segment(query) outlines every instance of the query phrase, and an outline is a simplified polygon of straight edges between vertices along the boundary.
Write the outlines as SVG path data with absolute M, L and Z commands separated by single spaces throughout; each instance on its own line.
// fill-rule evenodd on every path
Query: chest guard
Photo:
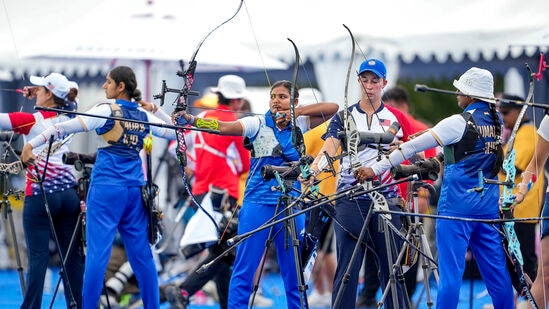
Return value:
M 446 164 L 452 164 L 457 163 L 461 161 L 470 155 L 476 153 L 485 151 L 485 147 L 474 149 L 477 143 L 479 138 L 485 143 L 484 137 L 479 133 L 477 126 L 471 114 L 467 112 L 461 114 L 466 122 L 466 131 L 464 137 L 458 142 L 454 144 L 445 146 L 443 148 L 445 157 L 444 158 Z
M 298 149 L 297 150 L 293 144 L 290 148 L 288 144 L 280 143 L 275 132 L 276 128 L 274 128 L 269 125 L 264 117 L 260 117 L 260 128 L 253 140 L 247 137 L 244 140 L 244 146 L 251 151 L 251 158 L 272 157 L 281 157 L 288 162 L 298 160 L 301 155 Z M 296 127 L 297 133 L 296 139 L 301 146 L 303 143 L 303 136 L 299 127 Z M 274 126 L 274 121 L 270 124 Z M 291 140 L 288 141 L 291 145 Z M 290 158 L 296 158 L 293 160 Z
M 103 127 L 96 130 L 97 134 L 101 136 L 104 141 L 100 148 L 115 146 L 129 147 L 139 152 L 143 147 L 143 138 L 145 138 L 149 130 L 149 126 L 144 124 L 126 121 L 109 119 Z M 147 118 L 145 113 L 136 109 L 123 109 L 119 104 L 110 104 L 111 112 L 112 117 L 116 117 L 146 121 Z
M 246 137 L 244 141 L 245 147 L 251 151 L 251 158 L 259 158 L 269 156 L 279 156 L 283 155 L 282 147 L 276 137 L 273 129 L 266 124 L 264 117 L 260 117 L 260 127 L 258 133 L 251 142 L 250 138 Z

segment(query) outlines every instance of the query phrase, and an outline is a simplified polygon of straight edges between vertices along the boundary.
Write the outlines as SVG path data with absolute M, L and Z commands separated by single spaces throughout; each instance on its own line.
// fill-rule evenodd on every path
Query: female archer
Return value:
M 445 162 L 444 177 L 437 209 L 439 215 L 479 219 L 499 219 L 499 186 L 485 186 L 482 194 L 469 190 L 478 186 L 478 173 L 480 169 L 487 178 L 496 180 L 502 164 L 503 154 L 501 143 L 501 121 L 495 107 L 494 96 L 493 76 L 488 70 L 473 67 L 452 83 L 457 89 L 457 101 L 459 106 L 464 109 L 464 113 L 451 116 L 442 120 L 430 130 L 401 145 L 399 151 L 394 151 L 387 157 L 369 167 L 360 167 L 355 177 L 362 182 L 384 172 L 397 165 L 417 152 L 437 146 L 444 146 Z M 437 298 L 437 308 L 457 308 L 461 283 L 465 265 L 465 257 L 468 246 L 472 250 L 495 308 L 509 309 L 514 308 L 514 295 L 510 276 L 506 266 L 506 258 L 498 229 L 489 224 L 467 220 L 452 220 L 438 219 L 436 223 L 436 235 L 438 251 L 438 265 L 440 280 Z
M 86 225 L 87 253 L 83 289 L 83 308 L 97 308 L 102 288 L 102 282 L 117 229 L 125 245 L 129 261 L 136 275 L 145 308 L 159 308 L 159 295 L 157 271 L 149 243 L 148 228 L 148 210 L 144 207 L 141 188 L 145 185 L 142 163 L 139 154 L 144 144 L 144 138 L 151 134 L 168 139 L 175 139 L 175 131 L 148 124 L 153 123 L 166 124 L 163 120 L 138 107 L 141 96 L 133 70 L 125 66 L 117 66 L 109 72 L 103 85 L 107 99 L 116 99 L 114 104 L 99 104 L 88 111 L 89 116 L 78 116 L 73 119 L 59 123 L 38 134 L 23 146 L 22 161 L 31 165 L 37 159 L 32 150 L 46 143 L 51 137 L 58 138 L 73 133 L 95 130 L 105 143 L 98 149 L 86 203 L 87 207 Z M 128 119 L 131 121 L 113 120 L 112 116 Z
M 41 308 L 43 290 L 46 272 L 50 257 L 49 242 L 55 232 L 64 259 L 66 258 L 66 274 L 62 276 L 65 287 L 65 295 L 67 307 L 73 302 L 80 308 L 82 299 L 80 293 L 82 286 L 84 267 L 81 251 L 76 248 L 69 248 L 71 237 L 77 224 L 80 212 L 80 205 L 78 196 L 75 188 L 77 183 L 70 166 L 63 164 L 62 155 L 68 151 L 69 140 L 63 144 L 53 153 L 46 155 L 49 145 L 43 145 L 34 149 L 38 157 L 34 164 L 26 169 L 26 184 L 23 215 L 23 225 L 27 247 L 28 263 L 27 286 L 21 308 Z M 78 85 L 68 80 L 64 75 L 57 73 L 52 73 L 44 77 L 31 76 L 30 80 L 33 86 L 24 87 L 23 95 L 30 99 L 36 98 L 36 106 L 64 109 L 71 111 L 77 108 Z M 25 141 L 34 138 L 53 125 L 71 119 L 65 114 L 59 115 L 55 112 L 39 111 L 34 113 L 18 112 L 0 114 L 0 129 L 11 129 L 16 133 L 25 135 Z M 50 220 L 53 220 L 53 231 L 50 225 Z M 46 175 L 42 180 L 37 175 Z M 44 200 L 46 196 L 47 206 Z
M 234 121 L 227 122 L 210 119 L 197 118 L 184 112 L 174 115 L 180 125 L 190 124 L 199 128 L 209 128 L 219 130 L 220 134 L 244 136 L 248 139 L 251 151 L 251 163 L 242 206 L 239 215 L 238 235 L 254 230 L 273 218 L 282 193 L 271 189 L 279 185 L 275 179 L 265 181 L 260 173 L 264 165 L 280 166 L 300 159 L 300 153 L 292 143 L 292 130 L 297 128 L 291 126 L 290 105 L 296 106 L 298 102 L 298 92 L 291 93 L 292 83 L 284 80 L 273 84 L 270 91 L 269 109 L 264 116 L 250 116 Z M 237 248 L 229 292 L 229 308 L 247 308 L 254 282 L 254 274 L 261 260 L 269 233 L 269 229 L 263 229 L 243 241 Z M 300 297 L 293 249 L 284 247 L 288 236 L 284 231 L 284 226 L 281 222 L 273 228 L 274 242 L 285 287 L 287 300 L 287 308 L 301 308 Z M 320 124 L 332 116 L 339 109 L 336 103 L 319 103 L 301 107 L 295 107 L 296 124 L 303 132 Z M 297 231 L 303 230 L 305 216 L 294 217 Z M 300 183 L 294 182 L 294 188 L 301 190 Z

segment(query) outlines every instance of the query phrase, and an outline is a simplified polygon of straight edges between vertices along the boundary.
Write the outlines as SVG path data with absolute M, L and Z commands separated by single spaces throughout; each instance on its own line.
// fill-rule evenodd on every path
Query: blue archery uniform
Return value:
M 239 215 L 238 235 L 254 230 L 274 217 L 279 199 L 284 194 L 280 191 L 273 191 L 272 187 L 280 186 L 275 178 L 265 182 L 261 174 L 261 169 L 266 165 L 281 166 L 291 161 L 299 161 L 300 155 L 292 144 L 292 132 L 291 125 L 282 130 L 276 127 L 270 110 L 265 116 L 253 117 L 246 117 L 240 120 L 244 128 L 244 135 L 248 137 L 253 146 L 250 171 L 247 179 L 243 202 Z M 267 228 L 255 233 L 238 245 L 230 284 L 229 297 L 229 308 L 248 308 L 248 304 L 254 282 L 254 275 L 265 250 L 266 241 L 270 235 L 276 247 L 276 251 L 286 293 L 287 303 L 287 308 L 301 308 L 295 262 L 299 262 L 299 258 L 295 259 L 290 235 L 284 228 L 284 223 L 276 224 L 272 232 Z M 296 232 L 299 237 L 304 227 L 305 215 L 295 217 Z M 298 125 L 303 131 L 307 129 L 302 117 L 297 117 Z M 296 180 L 292 186 L 299 191 L 302 185 Z M 286 205 L 282 204 L 278 208 L 278 212 L 282 211 Z M 284 218 L 284 212 L 276 218 Z M 294 191 L 289 195 L 296 195 Z M 286 242 L 289 246 L 285 247 Z
M 459 141 L 445 146 L 445 161 L 444 176 L 438 206 L 438 215 L 485 219 L 499 219 L 499 187 L 495 185 L 485 185 L 483 194 L 467 190 L 479 186 L 479 169 L 485 178 L 497 180 L 497 174 L 493 173 L 496 157 L 494 149 L 496 139 L 493 120 L 487 103 L 476 102 L 466 107 L 463 114 L 454 116 L 454 118 L 464 117 L 466 126 Z M 440 279 L 437 300 L 437 308 L 456 308 L 459 301 L 459 292 L 465 265 L 463 259 L 469 246 L 475 258 L 482 276 L 496 308 L 514 308 L 513 292 L 510 276 L 506 266 L 506 259 L 502 244 L 502 238 L 498 232 L 499 224 L 453 220 L 437 220 L 436 227 Z M 444 135 L 444 126 L 437 125 L 433 128 L 434 134 Z
M 145 183 L 142 163 L 139 153 L 143 146 L 143 140 L 151 131 L 154 136 L 175 140 L 175 131 L 146 124 L 155 123 L 166 124 L 162 120 L 138 107 L 137 101 L 116 100 L 116 104 L 100 104 L 92 108 L 87 113 L 92 116 L 82 116 L 54 125 L 28 142 L 34 147 L 41 145 L 51 136 L 61 137 L 68 134 L 94 130 L 104 139 L 104 143 L 99 147 L 92 173 L 87 199 L 86 231 L 87 249 L 82 296 L 83 296 L 83 308 L 97 308 L 103 284 L 105 272 L 109 259 L 114 238 L 118 229 L 125 246 L 129 261 L 138 281 L 145 308 L 159 308 L 159 296 L 157 272 L 148 239 L 148 212 L 144 206 L 141 189 Z M 145 122 L 139 123 L 104 118 L 113 116 Z
M 395 151 L 371 167 L 375 175 L 401 163 L 418 151 L 428 149 L 438 145 L 444 147 L 444 173 L 438 205 L 438 214 L 455 219 L 442 218 L 436 219 L 436 233 L 438 253 L 438 266 L 440 277 L 436 302 L 437 309 L 457 308 L 458 305 L 467 249 L 471 248 L 495 308 L 509 309 L 514 308 L 514 298 L 510 275 L 506 266 L 506 258 L 500 233 L 500 224 L 489 224 L 474 219 L 499 219 L 499 187 L 495 185 L 485 185 L 480 192 L 470 189 L 479 188 L 479 170 L 484 178 L 497 180 L 496 154 L 498 138 L 493 114 L 488 103 L 479 100 L 468 105 L 462 114 L 453 115 L 442 120 L 427 132 L 401 145 L 400 151 Z M 458 220 L 465 217 L 469 220 Z
M 87 201 L 87 231 L 88 254 L 86 261 L 83 296 L 85 308 L 95 308 L 102 290 L 104 273 L 110 257 L 111 245 L 118 229 L 124 243 L 128 258 L 138 280 L 145 308 L 158 308 L 159 297 L 157 272 L 148 239 L 148 213 L 143 203 L 141 192 L 141 187 L 145 185 L 144 174 L 139 152 L 143 147 L 143 140 L 149 133 L 149 125 L 125 122 L 118 123 L 110 119 L 101 127 L 96 129 L 97 135 L 104 135 L 110 132 L 116 132 L 106 146 L 98 149 L 96 160 L 92 171 L 91 180 Z M 144 111 L 137 109 L 137 103 L 117 99 L 117 104 L 112 106 L 113 114 L 120 113 L 123 118 L 145 121 L 149 121 L 147 115 Z

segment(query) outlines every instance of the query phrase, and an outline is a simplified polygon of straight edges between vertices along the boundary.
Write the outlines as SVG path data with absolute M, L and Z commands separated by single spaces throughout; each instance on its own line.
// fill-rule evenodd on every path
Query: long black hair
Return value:
M 492 171 L 492 175 L 497 175 L 499 172 L 501 170 L 504 158 L 504 154 L 502 144 L 502 129 L 499 115 L 496 109 L 496 105 L 494 104 L 486 103 L 489 105 L 489 109 L 494 123 L 496 146 L 495 152 L 496 158 L 494 169 Z

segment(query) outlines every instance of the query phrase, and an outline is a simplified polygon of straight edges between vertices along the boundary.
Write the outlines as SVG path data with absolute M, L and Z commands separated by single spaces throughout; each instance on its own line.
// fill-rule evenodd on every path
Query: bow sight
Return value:
M 358 146 L 362 145 L 375 144 L 390 144 L 394 139 L 396 134 L 400 129 L 400 124 L 397 122 L 393 122 L 386 132 L 378 133 L 367 132 L 361 131 L 358 132 L 359 137 L 359 141 L 360 141 Z M 342 132 L 338 132 L 339 139 L 346 138 L 347 135 L 345 131 L 340 131 Z
M 283 180 L 296 180 L 301 173 L 301 167 L 312 163 L 314 159 L 310 155 L 306 155 L 298 161 L 289 162 L 287 165 L 281 166 L 275 166 L 267 164 L 263 166 L 261 170 L 261 174 L 264 180 L 270 180 L 276 177 L 277 172 Z
M 391 169 L 391 175 L 395 180 L 403 178 L 412 175 L 417 174 L 419 179 L 423 179 L 435 181 L 438 177 L 439 171 L 440 173 L 441 162 L 443 162 L 443 154 L 439 153 L 436 158 L 423 159 L 419 160 L 413 164 L 409 165 L 405 165 L 401 164 Z

